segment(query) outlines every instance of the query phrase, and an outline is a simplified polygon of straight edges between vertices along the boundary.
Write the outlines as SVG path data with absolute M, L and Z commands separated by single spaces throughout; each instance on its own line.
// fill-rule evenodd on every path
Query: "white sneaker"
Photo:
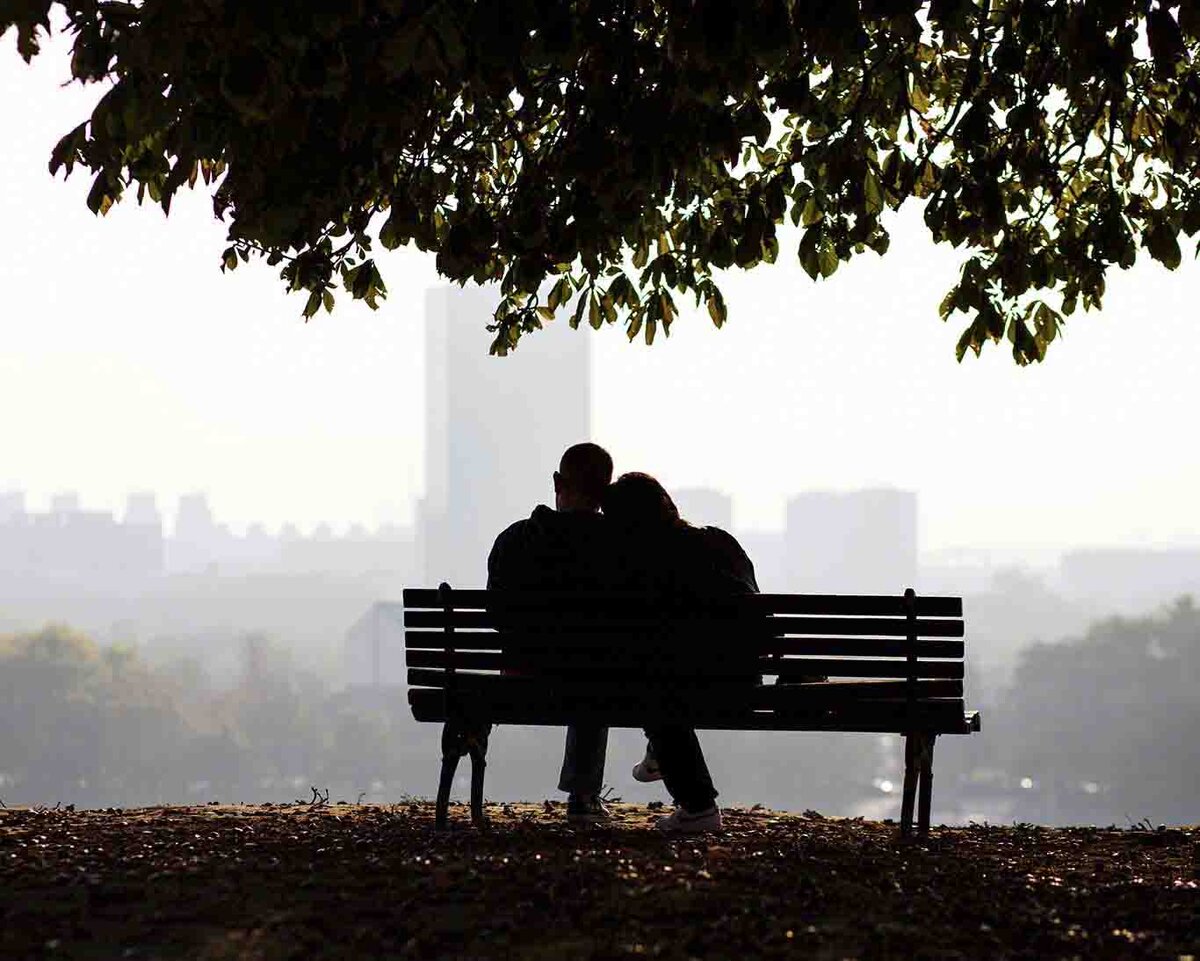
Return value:
M 691 813 L 678 806 L 671 815 L 659 819 L 654 825 L 657 830 L 666 834 L 683 834 L 714 833 L 722 831 L 721 813 L 718 807 L 714 806 L 699 812 Z
M 644 783 L 649 783 L 662 780 L 662 774 L 658 763 L 651 750 L 647 748 L 645 755 L 632 769 L 632 775 L 635 780 Z

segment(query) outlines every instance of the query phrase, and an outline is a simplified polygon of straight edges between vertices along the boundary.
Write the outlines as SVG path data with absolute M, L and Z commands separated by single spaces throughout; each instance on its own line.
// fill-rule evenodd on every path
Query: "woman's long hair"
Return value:
M 646 530 L 658 528 L 684 527 L 689 526 L 680 516 L 678 508 L 662 484 L 650 475 L 639 472 L 630 472 L 622 475 L 608 487 L 602 500 L 603 513 L 614 522 L 624 527 Z

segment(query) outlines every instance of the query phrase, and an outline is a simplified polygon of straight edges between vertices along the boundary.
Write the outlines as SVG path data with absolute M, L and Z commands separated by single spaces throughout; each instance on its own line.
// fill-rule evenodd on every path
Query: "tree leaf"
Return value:
M 1177 269 L 1181 262 L 1181 254 L 1176 232 L 1165 221 L 1161 220 L 1149 230 L 1145 236 L 1144 241 L 1152 257 L 1171 270 Z
M 822 278 L 827 278 L 835 273 L 838 268 L 840 261 L 836 252 L 831 242 L 824 240 L 818 250 L 818 263 L 820 274 Z
M 708 295 L 706 301 L 706 306 L 711 319 L 713 323 L 718 329 L 722 327 L 727 319 L 727 309 L 722 295 L 720 291 L 714 287 L 710 286 Z
M 585 295 L 581 294 L 578 298 L 575 310 L 570 321 L 570 327 L 577 330 L 582 320 L 583 313 L 588 303 L 589 298 Z
M 867 213 L 874 215 L 882 211 L 884 206 L 884 199 L 876 173 L 872 168 L 868 167 L 864 176 L 863 188 L 864 206 Z

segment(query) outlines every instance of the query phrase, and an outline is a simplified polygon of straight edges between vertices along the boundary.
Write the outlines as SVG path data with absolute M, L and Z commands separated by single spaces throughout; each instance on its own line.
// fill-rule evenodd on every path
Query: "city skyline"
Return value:
M 1016 370 L 1002 345 L 956 366 L 952 356 L 959 325 L 936 320 L 937 303 L 956 275 L 961 254 L 930 242 L 916 210 L 892 221 L 893 247 L 884 259 L 866 253 L 824 283 L 812 284 L 789 256 L 775 266 L 723 278 L 731 315 L 724 331 L 714 331 L 702 311 L 684 310 L 667 342 L 628 345 L 621 329 L 573 331 L 592 352 L 591 436 L 611 450 L 619 468 L 656 474 L 669 489 L 704 488 L 729 492 L 735 525 L 748 530 L 781 530 L 788 497 L 797 492 L 892 487 L 919 493 L 923 550 L 986 549 L 1048 553 L 1075 546 L 1195 546 L 1200 538 L 1192 492 L 1200 486 L 1200 453 L 1179 439 L 1190 435 L 1190 412 L 1200 408 L 1200 344 L 1189 324 L 1200 282 L 1192 257 L 1174 274 L 1148 264 L 1112 276 L 1103 313 L 1075 315 L 1045 366 Z M 84 207 L 85 180 L 55 183 L 44 170 L 50 148 L 100 91 L 61 84 L 66 59 L 47 55 L 28 67 L 6 49 L 0 78 L 13 93 L 0 107 L 10 132 L 0 184 L 0 213 L 23 232 L 0 267 L 6 294 L 0 401 L 8 413 L 1 436 L 0 489 L 24 489 L 32 506 L 69 487 L 98 508 L 117 510 L 129 486 L 154 490 L 165 502 L 191 491 L 207 491 L 214 510 L 232 526 L 411 523 L 426 477 L 423 308 L 427 291 L 438 283 L 431 259 L 408 249 L 388 253 L 390 297 L 378 314 L 351 304 L 302 324 L 301 300 L 281 295 L 274 270 L 253 262 L 224 277 L 216 266 L 224 235 L 204 195 L 180 196 L 169 218 L 127 202 L 99 220 Z M 513 376 L 515 357 L 484 359 L 498 380 Z M 475 336 L 482 357 L 491 338 L 482 325 Z M 541 487 L 523 493 L 529 505 L 548 497 Z

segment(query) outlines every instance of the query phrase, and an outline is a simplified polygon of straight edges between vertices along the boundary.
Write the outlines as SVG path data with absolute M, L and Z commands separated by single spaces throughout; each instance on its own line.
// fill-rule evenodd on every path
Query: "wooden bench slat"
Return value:
M 443 650 L 451 647 L 456 650 L 494 651 L 504 649 L 548 649 L 590 651 L 609 653 L 642 652 L 646 650 L 646 639 L 623 634 L 599 633 L 551 635 L 527 635 L 490 631 L 455 631 L 449 640 L 442 629 L 409 629 L 404 633 L 407 650 Z M 908 657 L 909 649 L 907 640 L 851 637 L 733 637 L 722 639 L 727 643 L 736 643 L 739 649 L 765 656 L 778 654 L 843 656 Z M 914 648 L 918 658 L 963 658 L 964 642 L 959 639 L 918 640 Z M 712 643 L 711 638 L 703 638 L 687 650 L 694 651 Z M 671 638 L 672 647 L 682 642 L 679 638 Z
M 584 617 L 576 613 L 554 617 L 537 613 L 503 612 L 452 610 L 409 610 L 405 612 L 405 628 L 501 629 L 517 631 L 535 624 L 540 630 L 566 633 L 606 632 L 661 633 L 665 619 L 662 615 L 638 617 L 625 614 Z M 783 615 L 762 620 L 695 616 L 670 618 L 672 634 L 685 634 L 699 629 L 709 633 L 726 633 L 762 631 L 777 635 L 787 634 L 904 637 L 909 634 L 910 624 L 907 619 L 874 617 L 828 617 Z M 964 636 L 963 621 L 956 619 L 917 618 L 912 626 L 919 638 L 955 638 Z
M 797 661 L 794 669 L 789 665 L 789 673 L 800 673 L 830 677 L 895 679 L 908 677 L 908 666 L 902 661 L 832 660 L 814 658 Z M 962 679 L 965 673 L 962 662 L 950 661 L 923 661 L 916 664 L 916 678 L 921 679 Z M 451 673 L 437 669 L 415 667 L 408 670 L 409 683 L 416 686 L 444 686 L 448 677 L 464 677 L 466 672 Z M 607 671 L 597 668 L 594 673 L 607 679 L 608 683 L 625 682 L 634 683 L 638 678 L 639 672 L 622 669 Z
M 514 610 L 522 609 L 539 611 L 605 609 L 623 605 L 629 610 L 647 609 L 662 610 L 663 599 L 659 596 L 627 592 L 490 592 L 479 589 L 452 589 L 454 608 L 481 610 L 498 604 Z M 749 610 L 761 613 L 875 616 L 904 616 L 909 612 L 903 595 L 880 595 L 756 594 L 734 599 Z M 917 615 L 921 617 L 962 617 L 962 600 L 958 597 L 918 595 L 915 599 Z M 441 609 L 443 605 L 437 588 L 410 588 L 403 591 L 404 606 L 410 609 Z
M 849 635 L 899 637 L 907 636 L 910 629 L 908 620 L 895 618 L 856 617 L 834 617 L 830 618 L 784 615 L 771 618 L 768 622 L 769 629 L 775 634 L 804 635 Z M 914 623 L 916 636 L 927 638 L 956 638 L 965 636 L 964 621 L 957 619 L 916 618 Z
M 645 708 L 662 707 L 689 716 L 699 713 L 778 711 L 800 715 L 813 710 L 821 713 L 855 711 L 875 706 L 886 712 L 909 704 L 903 697 L 821 696 L 826 685 L 818 684 L 802 686 L 746 685 L 736 687 L 696 683 L 668 686 L 649 681 L 617 690 L 594 681 L 564 680 L 555 685 L 532 688 L 520 683 L 474 684 L 470 688 L 447 691 L 431 688 L 411 688 L 409 692 L 422 691 L 455 701 L 461 709 L 470 712 L 479 706 L 494 703 L 520 704 L 532 709 L 542 704 L 569 709 L 575 705 L 587 705 L 591 709 L 628 707 L 632 705 Z M 914 698 L 913 706 L 926 705 L 941 709 L 953 704 L 962 705 L 962 696 Z
M 738 657 L 728 653 L 710 658 L 697 659 L 684 652 L 656 652 L 638 659 L 602 651 L 562 651 L 541 649 L 512 652 L 444 651 L 410 650 L 406 654 L 407 666 L 475 671 L 522 670 L 539 673 L 604 669 L 610 674 L 635 675 L 642 672 L 677 673 L 681 676 L 718 676 L 734 670 L 743 673 L 754 670 L 760 659 L 749 657 Z
M 612 690 L 620 686 L 634 686 L 652 679 L 656 681 L 661 679 L 663 688 L 669 691 L 673 685 L 679 687 L 703 685 L 718 688 L 750 687 L 745 678 L 726 675 L 657 676 L 625 671 L 619 673 L 598 668 L 577 674 L 565 673 L 557 677 L 542 676 L 520 679 L 530 681 L 527 688 L 531 697 L 536 696 L 539 690 L 552 689 L 566 679 L 576 684 L 580 678 L 587 678 L 606 689 Z M 504 675 L 460 671 L 450 672 L 435 668 L 410 667 L 407 673 L 409 685 L 417 687 L 440 687 L 456 686 L 465 690 L 481 686 L 476 683 L 479 679 L 485 683 L 499 679 Z M 901 675 L 899 669 L 881 670 L 877 673 L 866 673 L 868 668 L 843 668 L 838 671 L 823 671 L 814 669 L 818 662 L 808 661 L 804 667 L 814 666 L 805 673 L 823 674 L 831 678 L 893 679 Z M 935 662 L 918 669 L 918 678 L 922 680 L 944 680 L 961 681 L 963 677 L 962 664 L 957 662 Z M 781 688 L 804 687 L 808 685 L 776 685 Z
M 909 645 L 905 639 L 889 639 L 853 637 L 787 636 L 761 639 L 756 638 L 743 641 L 765 657 L 774 654 L 844 656 L 891 657 L 908 657 Z M 935 658 L 963 658 L 965 653 L 965 642 L 960 639 L 937 639 L 933 640 L 918 640 L 912 647 L 918 659 Z
M 905 699 L 909 693 L 908 681 L 880 679 L 856 680 L 832 680 L 803 684 L 791 684 L 731 682 L 698 677 L 665 679 L 646 678 L 621 686 L 620 692 L 636 692 L 640 697 L 673 696 L 684 690 L 688 696 L 711 695 L 740 699 L 760 707 L 775 707 L 795 703 L 826 703 Z M 576 692 L 591 697 L 615 691 L 612 685 L 585 678 L 555 678 L 473 673 L 458 674 L 454 686 L 465 693 L 509 691 L 516 698 L 531 702 L 542 696 Z M 962 679 L 929 679 L 917 681 L 911 690 L 915 700 L 963 698 L 964 686 Z M 446 685 L 440 681 L 431 686 L 441 689 Z
M 908 612 L 906 599 L 902 596 L 882 595 L 866 595 L 758 594 L 742 598 L 747 609 L 758 613 L 839 616 L 906 616 Z M 963 616 L 962 598 L 958 597 L 917 595 L 915 599 L 915 613 L 918 617 L 959 618 Z
M 798 685 L 792 684 L 761 684 L 755 690 L 754 699 L 765 706 L 778 707 L 798 702 L 811 703 L 831 703 L 887 700 L 891 701 L 907 699 L 909 682 L 883 679 L 859 680 L 845 680 L 831 679 L 827 681 Z M 917 681 L 913 688 L 913 697 L 917 701 L 952 698 L 963 699 L 964 687 L 962 679 L 929 679 Z
M 645 674 L 672 677 L 744 675 L 748 672 L 771 675 L 830 674 L 828 670 L 818 670 L 814 665 L 843 664 L 856 672 L 864 662 L 850 659 L 832 661 L 801 657 L 773 658 L 739 656 L 729 651 L 697 658 L 692 652 L 659 651 L 636 658 L 602 650 L 587 651 L 527 650 L 513 652 L 465 651 L 408 650 L 407 666 L 411 668 L 434 668 L 461 671 L 513 671 L 540 674 L 556 674 L 576 672 L 598 672 L 611 678 L 636 677 Z M 882 664 L 893 669 L 887 674 L 844 674 L 835 676 L 909 677 L 908 663 L 898 658 Z M 924 675 L 926 661 L 917 661 L 917 676 L 958 676 L 954 675 Z M 866 662 L 874 670 L 879 669 L 881 661 Z M 937 664 L 956 664 L 951 661 Z

